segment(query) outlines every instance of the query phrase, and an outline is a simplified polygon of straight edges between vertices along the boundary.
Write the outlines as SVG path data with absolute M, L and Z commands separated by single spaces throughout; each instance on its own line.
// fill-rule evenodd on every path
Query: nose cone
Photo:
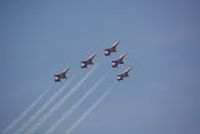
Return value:
M 124 53 L 122 56 L 123 58 L 126 57 L 127 53 Z
M 115 47 L 118 45 L 119 45 L 120 41 L 115 41 L 112 46 Z

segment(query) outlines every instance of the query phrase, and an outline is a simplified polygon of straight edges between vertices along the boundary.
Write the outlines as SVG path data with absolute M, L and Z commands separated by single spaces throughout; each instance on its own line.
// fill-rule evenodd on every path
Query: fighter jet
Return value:
M 117 80 L 120 81 L 127 77 L 129 77 L 129 74 L 128 74 L 131 69 L 130 67 L 129 67 L 125 69 L 121 74 L 117 75 Z
M 69 71 L 69 68 L 65 68 L 62 72 L 54 75 L 54 80 L 55 82 L 59 82 L 63 79 L 64 79 L 68 78 L 66 77 L 66 73 Z
M 86 59 L 81 61 L 81 68 L 87 68 L 89 66 L 87 65 L 92 65 L 93 63 L 93 61 L 92 61 L 97 54 L 96 52 L 95 54 L 94 54 L 90 56 Z
M 112 61 L 112 67 L 114 68 L 118 67 L 119 64 L 124 64 L 123 60 L 127 54 L 128 53 L 126 53 L 122 54 L 118 59 Z
M 105 56 L 109 56 L 111 53 L 116 52 L 116 48 L 119 44 L 121 42 L 117 41 L 119 42 L 114 42 L 110 48 L 106 48 L 104 51 Z

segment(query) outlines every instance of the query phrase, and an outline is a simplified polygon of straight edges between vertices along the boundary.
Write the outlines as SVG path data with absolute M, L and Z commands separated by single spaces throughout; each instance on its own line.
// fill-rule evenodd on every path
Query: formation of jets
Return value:
M 83 68 L 81 69 L 88 68 L 88 65 L 94 65 L 93 60 L 97 54 L 98 53 L 95 53 L 89 56 L 89 57 L 85 59 L 80 62 L 81 64 L 81 66 L 79 67 Z M 117 46 L 118 46 L 120 42 L 118 41 L 113 43 L 112 43 L 111 47 L 104 49 L 104 55 L 106 56 L 110 56 L 112 53 L 117 52 Z M 121 55 L 117 58 L 118 59 L 112 60 L 111 64 L 113 68 L 117 68 L 119 65 L 120 64 L 124 64 L 124 61 L 123 61 L 127 54 L 128 53 L 125 53 Z M 55 82 L 59 82 L 63 79 L 67 79 L 66 74 L 69 70 L 69 68 L 65 68 L 62 72 L 59 73 L 54 75 L 54 80 Z M 128 66 L 122 73 L 117 75 L 116 80 L 119 81 L 124 80 L 124 78 L 129 77 L 129 74 L 128 74 L 131 70 L 130 66 L 129 68 Z

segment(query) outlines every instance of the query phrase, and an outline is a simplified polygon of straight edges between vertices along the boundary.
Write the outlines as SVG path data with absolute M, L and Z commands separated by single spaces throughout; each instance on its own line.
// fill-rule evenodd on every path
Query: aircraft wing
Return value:
M 116 75 L 119 77 L 123 77 L 123 74 L 118 74 L 120 75 Z
M 109 51 L 111 49 L 109 48 L 105 48 L 104 51 Z
M 55 74 L 54 77 L 60 77 L 60 74 Z
M 86 64 L 87 60 L 83 60 L 80 62 Z

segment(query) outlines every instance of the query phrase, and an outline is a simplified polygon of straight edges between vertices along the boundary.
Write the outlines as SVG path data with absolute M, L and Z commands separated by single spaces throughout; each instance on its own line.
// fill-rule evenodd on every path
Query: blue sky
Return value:
M 60 71 L 66 66 L 71 66 L 69 77 L 76 75 L 76 79 L 73 84 L 80 80 L 88 70 L 81 70 L 79 61 L 94 51 L 99 53 L 94 62 L 99 63 L 99 67 L 83 86 L 80 92 L 76 94 L 69 104 L 73 104 L 81 95 L 85 91 L 109 69 L 111 74 L 94 95 L 89 98 L 71 117 L 65 124 L 61 125 L 57 133 L 64 133 L 67 127 L 69 127 L 94 100 L 113 83 L 116 75 L 129 65 L 133 67 L 133 71 L 129 74 L 132 76 L 120 83 L 115 84 L 115 88 L 101 104 L 74 132 L 76 134 L 84 133 L 93 134 L 119 134 L 123 133 L 130 134 L 136 133 L 137 134 L 170 134 L 198 134 L 200 131 L 199 125 L 200 121 L 200 109 L 199 105 L 200 87 L 200 63 L 199 59 L 200 39 L 200 18 L 199 11 L 200 2 L 196 0 L 106 0 L 97 1 L 87 0 L 83 1 L 77 0 L 0 0 L 0 47 L 1 67 L 0 71 L 1 75 L 0 81 L 0 130 L 2 130 L 7 126 L 23 112 L 44 90 L 51 90 L 49 94 L 44 100 L 45 101 L 58 89 L 62 86 L 64 82 L 57 84 L 53 81 L 53 74 Z M 128 56 L 125 60 L 125 66 L 121 66 L 117 69 L 111 69 L 110 61 L 124 52 L 128 52 Z M 103 57 L 103 49 L 109 46 L 112 41 L 120 40 L 118 52 L 109 57 Z M 67 108 L 68 104 L 59 110 L 58 115 L 54 115 L 37 133 L 41 133 L 50 126 L 63 111 Z

